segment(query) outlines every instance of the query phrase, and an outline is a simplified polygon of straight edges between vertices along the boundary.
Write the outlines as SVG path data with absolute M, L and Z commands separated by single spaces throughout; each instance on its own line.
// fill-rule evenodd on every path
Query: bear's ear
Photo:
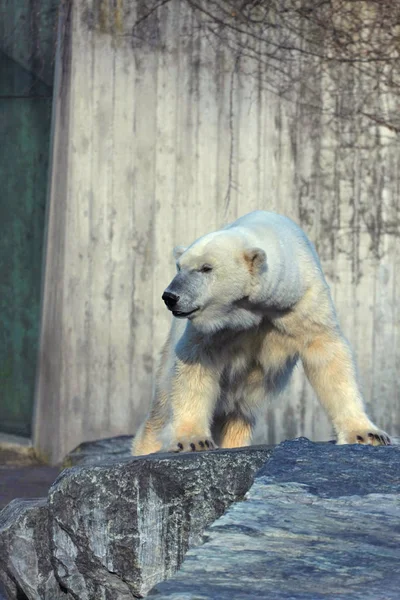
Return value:
M 261 248 L 255 247 L 254 248 L 246 249 L 244 255 L 245 260 L 248 265 L 250 271 L 252 272 L 260 270 L 262 266 L 266 263 L 266 253 Z
M 181 256 L 187 249 L 187 247 L 181 246 L 176 246 L 173 251 L 173 255 L 175 260 L 178 260 Z

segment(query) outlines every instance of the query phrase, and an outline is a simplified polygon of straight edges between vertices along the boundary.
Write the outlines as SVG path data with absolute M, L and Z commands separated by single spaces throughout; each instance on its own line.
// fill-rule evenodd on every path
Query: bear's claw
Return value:
M 352 432 L 346 435 L 344 443 L 350 444 L 373 445 L 371 446 L 391 445 L 391 441 L 389 436 L 385 432 L 380 430 L 372 431 L 362 431 Z
M 214 442 L 210 439 L 204 439 L 200 440 L 194 439 L 186 440 L 181 442 L 177 442 L 169 451 L 178 453 L 185 452 L 196 452 L 212 450 L 216 449 L 217 447 Z

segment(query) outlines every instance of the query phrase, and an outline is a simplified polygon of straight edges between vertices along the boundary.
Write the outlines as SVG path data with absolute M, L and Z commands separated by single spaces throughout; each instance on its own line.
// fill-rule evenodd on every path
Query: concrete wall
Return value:
M 399 141 L 394 132 L 374 124 L 333 118 L 331 108 L 341 95 L 332 96 L 321 76 L 310 95 L 325 108 L 321 113 L 309 107 L 300 88 L 286 101 L 267 89 L 268 73 L 231 53 L 224 44 L 203 34 L 197 17 L 185 0 L 172 0 L 151 13 L 148 2 L 83 0 L 64 4 L 64 20 L 59 32 L 60 51 L 55 99 L 53 153 L 43 304 L 42 335 L 37 388 L 36 444 L 53 462 L 83 440 L 124 433 L 133 433 L 146 412 L 151 395 L 157 356 L 169 326 L 169 316 L 161 300 L 162 291 L 174 272 L 173 245 L 190 243 L 198 236 L 256 208 L 280 211 L 302 224 L 318 248 L 336 303 L 343 328 L 356 350 L 366 400 L 371 414 L 389 432 L 399 432 L 399 293 L 400 242 L 399 237 Z M 287 393 L 271 405 L 267 417 L 269 443 L 302 434 L 317 440 L 331 437 L 331 429 L 299 368 Z M 359 92 L 354 80 L 342 93 L 350 106 Z

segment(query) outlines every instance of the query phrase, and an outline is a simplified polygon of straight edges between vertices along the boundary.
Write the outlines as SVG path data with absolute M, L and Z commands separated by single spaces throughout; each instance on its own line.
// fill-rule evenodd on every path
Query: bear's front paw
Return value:
M 217 447 L 211 438 L 206 439 L 197 437 L 179 441 L 175 443 L 170 447 L 169 452 L 198 452 L 212 450 L 216 449 Z
M 339 435 L 338 440 L 338 444 L 360 444 L 377 446 L 386 445 L 391 445 L 391 441 L 389 436 L 383 431 L 378 429 L 371 429 L 364 430 L 359 430 L 348 432 L 345 434 Z

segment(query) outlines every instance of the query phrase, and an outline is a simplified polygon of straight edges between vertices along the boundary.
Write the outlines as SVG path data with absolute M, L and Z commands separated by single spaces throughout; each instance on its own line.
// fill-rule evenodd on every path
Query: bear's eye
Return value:
M 208 264 L 205 264 L 198 270 L 202 273 L 206 273 L 212 271 L 212 266 Z
M 176 265 L 177 272 L 180 272 L 181 268 L 181 267 L 177 262 Z

